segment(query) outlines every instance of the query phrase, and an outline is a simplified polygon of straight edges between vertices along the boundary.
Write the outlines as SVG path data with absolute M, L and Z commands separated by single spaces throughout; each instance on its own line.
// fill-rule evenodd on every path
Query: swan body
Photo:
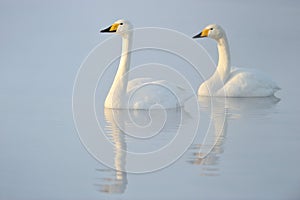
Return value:
M 210 24 L 204 30 L 193 38 L 209 37 L 216 40 L 218 47 L 219 59 L 217 68 L 214 74 L 210 78 L 200 85 L 198 92 L 198 96 L 216 96 L 239 97 L 265 97 L 274 95 L 274 93 L 280 89 L 274 81 L 269 77 L 265 74 L 257 70 L 252 69 L 240 68 L 231 68 L 229 47 L 226 35 L 224 31 L 221 26 L 214 24 Z
M 109 27 L 100 32 L 112 32 L 117 34 L 122 37 L 122 53 L 119 66 L 113 82 L 104 104 L 105 108 L 120 109 L 135 109 L 164 108 L 168 109 L 183 106 L 184 102 L 191 96 L 191 91 L 183 88 L 178 85 L 169 82 L 165 80 L 155 80 L 151 78 L 139 78 L 128 81 L 128 74 L 130 67 L 130 63 L 132 39 L 132 31 L 133 27 L 129 21 L 121 19 L 117 21 Z

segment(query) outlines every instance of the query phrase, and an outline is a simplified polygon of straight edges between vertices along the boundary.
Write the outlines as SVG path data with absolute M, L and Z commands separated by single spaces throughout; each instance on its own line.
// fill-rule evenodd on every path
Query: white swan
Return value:
M 106 108 L 123 109 L 139 109 L 162 108 L 154 105 L 159 105 L 165 108 L 174 108 L 182 106 L 186 99 L 191 96 L 191 92 L 188 90 L 177 85 L 172 84 L 165 80 L 154 80 L 151 78 L 140 78 L 128 81 L 128 74 L 130 67 L 130 63 L 132 40 L 132 26 L 130 22 L 122 19 L 117 21 L 109 27 L 100 32 L 105 32 L 116 33 L 122 37 L 122 53 L 119 66 L 112 85 L 108 94 L 105 101 L 104 105 Z
M 218 45 L 219 60 L 217 68 L 214 74 L 199 87 L 198 92 L 198 96 L 217 96 L 240 97 L 261 97 L 272 96 L 276 91 L 280 89 L 275 82 L 271 80 L 268 76 L 258 71 L 252 69 L 238 68 L 231 69 L 229 46 L 225 32 L 220 26 L 215 24 L 211 24 L 204 28 L 202 32 L 192 38 L 197 38 L 208 37 L 216 40 Z

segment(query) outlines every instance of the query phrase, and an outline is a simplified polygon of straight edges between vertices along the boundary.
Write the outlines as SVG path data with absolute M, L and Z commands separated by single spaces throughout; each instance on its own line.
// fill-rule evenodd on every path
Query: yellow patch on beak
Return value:
M 111 32 L 115 32 L 118 28 L 119 24 L 117 23 L 116 23 L 112 25 L 109 30 Z
M 208 29 L 204 29 L 201 33 L 201 37 L 207 37 L 210 30 Z

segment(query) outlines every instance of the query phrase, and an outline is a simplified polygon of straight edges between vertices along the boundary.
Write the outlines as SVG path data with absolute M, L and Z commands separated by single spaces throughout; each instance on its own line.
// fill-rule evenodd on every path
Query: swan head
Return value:
M 112 25 L 107 28 L 100 31 L 102 33 L 115 33 L 119 35 L 123 35 L 121 36 L 128 34 L 129 31 L 133 28 L 132 24 L 128 21 L 123 19 L 119 19 L 121 20 L 118 20 L 112 24 Z
M 224 37 L 225 36 L 225 32 L 221 26 L 216 24 L 211 24 L 207 26 L 201 31 L 201 32 L 193 37 L 194 38 L 199 38 L 208 37 L 213 39 L 218 40 Z

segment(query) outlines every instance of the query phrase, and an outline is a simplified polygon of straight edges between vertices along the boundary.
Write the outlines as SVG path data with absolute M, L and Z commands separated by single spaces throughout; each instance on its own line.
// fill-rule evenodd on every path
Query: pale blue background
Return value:
M 113 1 L 7 1 L 0 1 L 0 199 L 184 199 L 300 199 L 300 162 L 299 97 L 299 62 L 300 42 L 299 38 L 300 2 L 295 0 L 241 1 L 228 0 L 200 1 Z M 219 155 L 217 166 L 218 172 L 216 176 L 201 176 L 203 167 L 189 164 L 187 160 L 188 154 L 174 165 L 160 172 L 144 175 L 128 175 L 128 186 L 124 194 L 105 194 L 98 191 L 97 183 L 103 183 L 102 178 L 109 175 L 95 170 L 104 167 L 91 157 L 81 144 L 74 127 L 71 104 L 73 82 L 80 64 L 93 47 L 108 37 L 99 34 L 99 30 L 120 18 L 130 19 L 136 27 L 156 26 L 177 30 L 192 37 L 209 23 L 220 23 L 227 32 L 231 47 L 233 65 L 258 68 L 266 72 L 275 79 L 282 89 L 277 96 L 282 99 L 276 106 L 262 116 L 258 114 L 251 117 L 229 121 L 227 135 L 223 144 L 224 152 Z M 215 42 L 207 39 L 199 41 L 211 54 L 213 58 L 217 58 Z

